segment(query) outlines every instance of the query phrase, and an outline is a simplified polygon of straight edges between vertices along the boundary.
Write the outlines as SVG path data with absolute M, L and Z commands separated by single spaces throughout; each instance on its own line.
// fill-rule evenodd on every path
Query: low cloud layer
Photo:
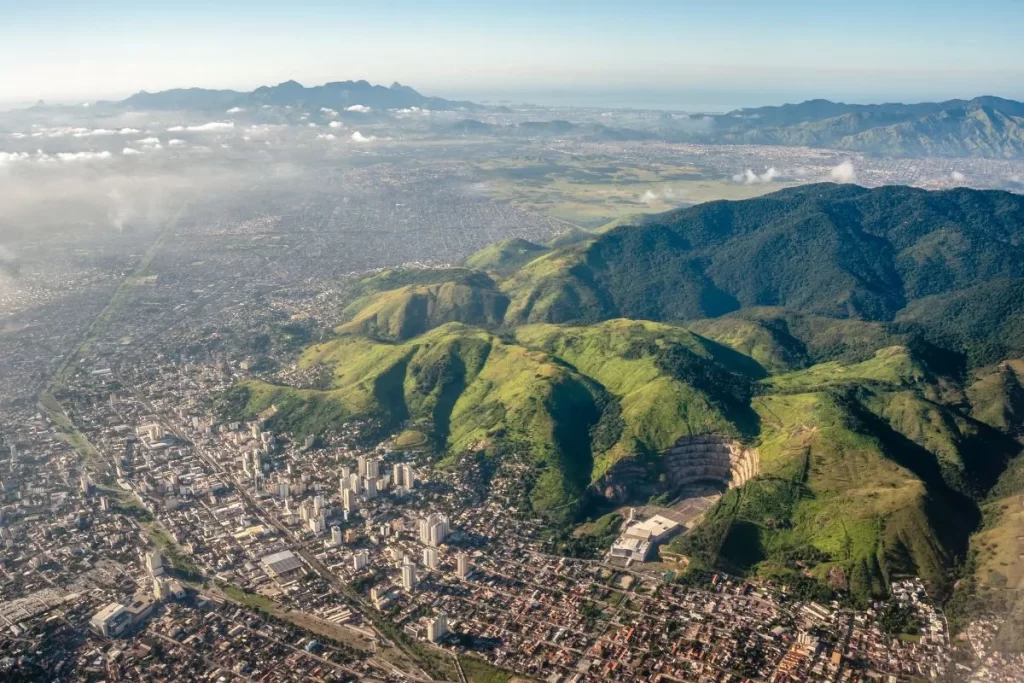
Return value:
M 201 132 L 224 131 L 233 129 L 235 125 L 232 121 L 215 121 L 202 124 L 186 126 L 173 126 L 168 128 L 166 132 Z
M 352 134 L 351 139 L 355 142 L 361 142 L 359 143 L 371 142 L 377 140 L 377 137 L 373 135 L 365 136 L 358 131 L 356 131 Z
M 349 112 L 360 113 L 368 113 L 373 109 L 370 107 L 365 105 L 358 104 L 346 107 L 345 111 Z
M 856 173 L 852 161 L 846 160 L 835 167 L 831 170 L 829 176 L 832 181 L 839 183 L 852 183 L 856 182 Z
M 770 183 L 779 175 L 775 167 L 771 167 L 759 175 L 750 169 L 746 169 L 744 172 L 732 176 L 732 181 L 746 185 L 763 184 Z

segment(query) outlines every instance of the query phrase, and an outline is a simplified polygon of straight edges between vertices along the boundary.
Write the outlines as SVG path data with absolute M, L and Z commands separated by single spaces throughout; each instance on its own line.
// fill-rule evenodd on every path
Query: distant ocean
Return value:
M 525 105 L 530 104 L 553 108 L 568 107 L 678 111 L 704 113 L 719 113 L 744 108 L 803 101 L 811 97 L 793 93 L 737 93 L 681 91 L 594 91 L 553 89 L 494 91 L 454 91 L 442 88 L 434 89 L 423 88 L 421 92 L 450 99 L 467 100 L 483 104 Z

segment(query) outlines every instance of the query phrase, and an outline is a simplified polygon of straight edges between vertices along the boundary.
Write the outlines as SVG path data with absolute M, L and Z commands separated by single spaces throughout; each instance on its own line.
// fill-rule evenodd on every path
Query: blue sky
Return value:
M 1024 0 L 1011 0 L 767 1 L 704 2 L 640 0 L 626 2 L 547 0 L 396 2 L 333 1 L 159 2 L 152 0 L 0 0 L 0 101 L 68 100 L 123 96 L 138 90 L 188 86 L 247 88 L 294 78 L 308 85 L 337 80 L 364 78 L 373 82 L 401 81 L 430 94 L 541 99 L 545 93 L 570 100 L 619 96 L 684 97 L 711 102 L 715 97 L 744 105 L 818 96 L 854 101 L 929 99 L 993 94 L 1024 99 Z

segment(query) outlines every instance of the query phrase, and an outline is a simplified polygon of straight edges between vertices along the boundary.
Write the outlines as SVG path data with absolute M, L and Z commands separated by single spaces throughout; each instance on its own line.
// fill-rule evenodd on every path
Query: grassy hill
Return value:
M 709 513 L 700 529 L 673 542 L 673 549 L 687 554 L 702 566 L 723 568 L 736 573 L 773 577 L 811 596 L 820 595 L 833 568 L 839 569 L 842 584 L 860 598 L 884 594 L 891 576 L 904 573 L 920 574 L 934 586 L 945 586 L 945 570 L 954 556 L 963 552 L 970 523 L 951 514 L 951 499 L 896 460 L 886 444 L 855 418 L 856 407 L 832 391 L 762 396 L 754 402 L 762 421 L 762 474 L 741 488 L 729 491 Z
M 595 458 L 590 480 L 595 481 L 616 462 L 624 457 L 662 452 L 682 436 L 700 434 L 722 434 L 739 437 L 756 433 L 756 417 L 749 407 L 750 382 L 765 372 L 757 363 L 726 348 L 684 330 L 663 324 L 626 320 L 615 320 L 587 327 L 529 326 L 516 330 L 517 341 L 527 346 L 541 349 L 598 383 L 610 395 L 591 446 Z
M 516 270 L 527 263 L 549 251 L 549 247 L 537 244 L 521 238 L 511 238 L 489 246 L 473 254 L 466 259 L 466 265 L 470 268 L 502 274 L 507 274 Z M 573 232 L 566 236 L 568 242 L 579 241 L 571 239 Z
M 603 501 L 644 500 L 655 493 L 675 494 L 664 452 L 683 436 L 713 435 L 758 453 L 758 475 L 726 493 L 696 530 L 673 543 L 700 566 L 780 579 L 802 594 L 823 598 L 832 586 L 864 600 L 884 593 L 893 576 L 918 573 L 943 595 L 949 591 L 952 565 L 973 558 L 974 588 L 1019 582 L 1015 511 L 1024 487 L 1018 441 L 1024 430 L 1024 341 L 1019 283 L 1024 281 L 1024 199 L 1003 193 L 967 191 L 930 193 L 909 189 L 814 185 L 742 202 L 720 202 L 654 216 L 552 249 L 512 240 L 477 254 L 464 269 L 386 271 L 355 283 L 338 337 L 306 349 L 299 366 L 326 377 L 314 390 L 253 381 L 238 386 L 222 400 L 226 417 L 252 416 L 274 405 L 270 428 L 299 435 L 324 433 L 357 416 L 370 416 L 443 459 L 470 449 L 531 464 L 523 483 L 531 508 L 557 526 L 568 525 Z
M 338 332 L 344 334 L 361 334 L 381 339 L 402 340 L 411 338 L 449 322 L 458 322 L 492 328 L 501 324 L 509 302 L 507 296 L 496 290 L 493 281 L 480 272 L 459 279 L 432 284 L 412 284 L 389 291 L 382 291 L 359 298 L 347 307 L 345 312 L 352 319 L 338 328 Z

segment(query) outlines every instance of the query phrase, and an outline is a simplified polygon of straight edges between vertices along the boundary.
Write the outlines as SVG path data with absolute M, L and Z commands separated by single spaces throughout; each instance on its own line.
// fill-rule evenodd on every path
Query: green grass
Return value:
M 870 360 L 850 365 L 837 361 L 819 364 L 808 369 L 774 376 L 763 381 L 768 391 L 800 393 L 822 390 L 830 387 L 869 382 L 876 382 L 898 387 L 922 383 L 927 377 L 927 373 L 905 347 L 896 346 L 877 350 Z
M 250 592 L 232 584 L 218 584 L 223 593 L 233 601 L 274 616 L 281 608 L 276 602 L 262 595 Z
M 428 442 L 428 437 L 422 432 L 415 430 L 405 430 L 395 438 L 395 447 L 401 449 L 417 449 L 425 446 Z
M 497 668 L 482 660 L 471 656 L 463 656 L 459 659 L 467 679 L 472 683 L 507 683 L 513 679 L 514 675 L 501 669 Z
M 466 258 L 466 265 L 471 268 L 480 270 L 493 271 L 497 273 L 510 273 L 514 271 L 550 250 L 547 246 L 536 244 L 520 238 L 511 238 L 486 247 Z
M 409 285 L 393 290 L 378 292 L 359 298 L 345 308 L 344 313 L 352 318 L 336 330 L 341 334 L 360 334 L 383 339 L 406 340 L 452 321 L 494 328 L 501 324 L 508 305 L 507 297 L 494 289 L 494 283 L 481 272 L 456 280 L 437 283 Z
M 595 467 L 590 477 L 595 480 L 622 457 L 666 449 L 683 435 L 711 433 L 741 435 L 744 429 L 752 429 L 753 415 L 743 403 L 744 373 L 760 374 L 763 370 L 748 359 L 682 329 L 658 323 L 622 320 L 614 320 L 587 327 L 564 327 L 549 325 L 526 326 L 517 330 L 517 339 L 527 346 L 539 348 L 564 361 L 605 388 L 616 402 L 614 411 L 606 411 L 610 437 L 595 445 Z M 701 370 L 696 373 L 674 361 L 683 357 Z

